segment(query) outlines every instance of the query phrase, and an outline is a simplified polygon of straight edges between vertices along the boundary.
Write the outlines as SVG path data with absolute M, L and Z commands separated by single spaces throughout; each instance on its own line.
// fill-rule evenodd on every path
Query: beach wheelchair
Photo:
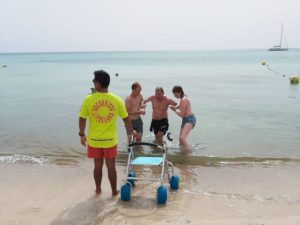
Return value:
M 156 199 L 158 204 L 165 204 L 167 200 L 168 196 L 168 191 L 164 183 L 165 176 L 167 173 L 169 184 L 171 190 L 179 190 L 179 176 L 174 175 L 174 168 L 172 163 L 168 161 L 167 157 L 168 153 L 167 140 L 172 141 L 172 139 L 169 132 L 164 136 L 162 145 L 152 143 L 144 142 L 131 142 L 128 146 L 128 158 L 126 170 L 125 175 L 125 183 L 121 187 L 120 196 L 121 194 L 121 200 L 126 201 L 130 201 L 132 189 L 135 185 L 135 181 L 140 180 L 155 181 L 160 183 L 157 189 L 157 194 Z M 160 171 L 159 174 L 161 175 L 158 177 L 151 178 L 140 176 L 138 176 L 139 173 L 142 174 L 146 172 L 142 170 L 138 171 L 137 168 L 141 168 L 138 166 L 147 167 L 158 167 Z M 156 153 L 152 154 L 141 153 L 137 154 L 137 147 L 134 146 L 149 146 L 154 148 Z

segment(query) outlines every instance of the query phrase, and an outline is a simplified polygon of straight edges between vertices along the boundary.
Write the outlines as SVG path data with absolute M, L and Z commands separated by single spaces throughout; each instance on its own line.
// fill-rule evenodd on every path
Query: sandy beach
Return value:
M 94 193 L 94 181 L 92 175 L 92 161 L 85 160 L 76 164 L 70 165 L 59 165 L 50 163 L 40 164 L 18 163 L 0 163 L 0 178 L 1 182 L 0 191 L 0 225 L 31 225 L 114 224 L 186 224 L 213 225 L 220 224 L 224 225 L 241 224 L 249 225 L 276 224 L 300 225 L 300 165 L 296 163 L 274 164 L 222 165 L 218 167 L 211 167 L 176 165 L 176 172 L 181 177 L 180 190 L 176 192 L 170 192 L 167 204 L 163 206 L 156 204 L 156 183 L 139 182 L 133 190 L 131 202 L 122 202 L 119 197 L 112 197 L 105 170 L 102 187 L 103 193 L 97 198 Z M 122 184 L 124 176 L 124 165 L 118 165 L 118 186 Z

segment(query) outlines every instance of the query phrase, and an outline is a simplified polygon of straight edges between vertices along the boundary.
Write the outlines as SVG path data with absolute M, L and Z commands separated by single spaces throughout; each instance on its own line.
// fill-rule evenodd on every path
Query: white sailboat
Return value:
M 283 28 L 283 24 L 281 24 L 281 29 L 280 40 L 280 44 L 278 45 L 276 45 L 268 49 L 270 51 L 288 51 L 287 42 L 285 39 L 286 43 L 286 47 L 284 49 L 282 46 Z

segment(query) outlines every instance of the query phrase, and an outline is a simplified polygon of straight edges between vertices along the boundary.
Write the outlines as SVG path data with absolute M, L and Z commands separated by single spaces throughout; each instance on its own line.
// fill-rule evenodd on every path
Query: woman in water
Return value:
M 182 123 L 179 138 L 179 142 L 181 146 L 182 146 L 185 153 L 187 153 L 189 149 L 189 146 L 186 140 L 187 137 L 189 133 L 196 123 L 196 119 L 192 111 L 191 107 L 190 102 L 186 96 L 185 97 L 184 92 L 181 86 L 174 86 L 172 90 L 173 93 L 176 98 L 180 99 L 179 105 L 175 106 L 170 106 L 170 107 L 176 114 L 182 118 Z

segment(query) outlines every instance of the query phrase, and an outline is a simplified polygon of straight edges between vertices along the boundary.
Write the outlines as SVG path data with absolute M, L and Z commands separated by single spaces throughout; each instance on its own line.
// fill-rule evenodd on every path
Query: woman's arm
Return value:
M 185 118 L 187 106 L 187 100 L 185 99 L 181 99 L 181 100 L 178 107 L 171 107 L 172 110 L 179 116 L 183 118 L 184 116 Z

